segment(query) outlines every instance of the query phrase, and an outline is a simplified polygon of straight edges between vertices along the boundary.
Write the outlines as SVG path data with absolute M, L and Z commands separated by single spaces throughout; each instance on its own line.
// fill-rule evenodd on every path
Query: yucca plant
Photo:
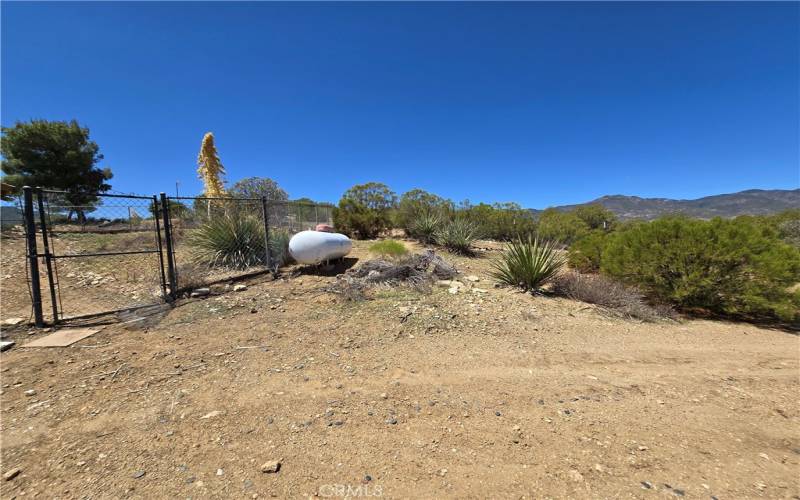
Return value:
M 413 237 L 425 244 L 431 244 L 436 242 L 436 234 L 440 227 L 442 222 L 441 218 L 437 214 L 425 212 L 419 215 L 412 224 L 411 231 Z
M 269 246 L 270 254 L 270 262 L 272 270 L 274 271 L 286 264 L 292 261 L 292 259 L 289 253 L 289 241 L 291 237 L 288 231 L 279 229 L 277 230 L 270 230 Z
M 211 218 L 188 236 L 187 241 L 192 250 L 192 257 L 194 262 L 212 267 L 219 267 L 231 269 L 243 269 L 253 266 L 264 264 L 265 256 L 265 242 L 263 222 L 258 218 L 242 214 L 236 211 L 231 213 Z
M 502 283 L 514 286 L 518 286 L 527 291 L 535 291 L 553 279 L 563 267 L 566 261 L 565 257 L 551 241 L 543 241 L 529 236 L 525 239 L 520 238 L 507 244 L 500 258 L 492 262 L 493 270 L 490 274 Z
M 472 253 L 472 243 L 478 238 L 478 229 L 476 225 L 465 219 L 456 219 L 443 225 L 435 234 L 435 242 L 453 252 L 468 255 Z

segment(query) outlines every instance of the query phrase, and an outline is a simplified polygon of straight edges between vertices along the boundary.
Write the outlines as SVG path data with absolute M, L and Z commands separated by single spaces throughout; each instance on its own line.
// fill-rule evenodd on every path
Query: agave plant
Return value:
M 467 255 L 472 253 L 472 243 L 478 238 L 478 229 L 476 225 L 465 219 L 456 219 L 447 223 L 435 233 L 435 239 L 438 244 L 443 246 L 453 252 Z
M 263 223 L 260 219 L 237 212 L 234 212 L 211 218 L 188 236 L 187 241 L 191 248 L 193 261 L 211 267 L 218 267 L 230 269 L 244 269 L 252 266 L 263 265 L 265 260 L 265 240 Z
M 529 236 L 525 239 L 520 238 L 507 244 L 500 258 L 492 262 L 493 270 L 490 274 L 499 281 L 514 286 L 518 286 L 527 291 L 535 291 L 558 275 L 567 260 L 564 255 L 551 241 L 543 241 Z
M 435 243 L 436 239 L 436 234 L 441 225 L 441 219 L 437 214 L 425 212 L 419 215 L 412 224 L 411 230 L 412 236 L 420 240 L 422 243 L 429 244 Z

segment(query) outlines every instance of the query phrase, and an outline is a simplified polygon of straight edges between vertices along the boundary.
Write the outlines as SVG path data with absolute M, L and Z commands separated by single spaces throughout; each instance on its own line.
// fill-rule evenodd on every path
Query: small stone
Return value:
M 652 484 L 647 481 L 641 481 L 640 484 L 641 484 L 643 489 L 652 489 Z
M 442 477 L 443 477 L 447 474 L 448 470 L 445 468 L 438 470 L 438 475 Z
M 495 411 L 495 415 L 497 416 L 501 416 L 503 414 L 499 411 Z
M 364 480 L 364 482 L 368 482 L 372 481 L 372 477 L 369 475 L 365 475 Z
M 24 318 L 20 318 L 16 317 L 14 318 L 9 318 L 3 321 L 3 325 L 10 326 L 15 326 L 20 324 L 24 322 L 25 320 Z
M 211 293 L 209 288 L 197 288 L 191 292 L 190 297 L 200 297 L 207 296 Z
M 467 281 L 473 282 L 477 282 L 481 279 L 477 276 L 473 275 L 464 276 Z
M 640 445 L 642 446 L 638 446 L 638 450 L 641 451 L 647 451 L 649 448 L 646 446 Z
M 584 479 L 582 474 L 576 470 L 573 469 L 568 472 L 569 477 L 572 481 L 577 482 L 582 482 Z
M 217 468 L 216 475 L 219 476 L 223 476 L 224 474 L 224 470 L 220 468 L 218 470 Z
M 388 417 L 386 420 L 386 422 L 387 424 L 396 425 L 398 422 L 396 418 L 392 417 Z
M 385 400 L 386 398 L 387 400 L 388 396 L 386 393 L 381 393 L 380 396 L 380 398 Z
M 14 468 L 4 473 L 3 478 L 5 481 L 9 481 L 13 479 L 18 476 L 21 472 L 21 468 Z
M 143 477 L 147 473 L 143 470 L 138 470 L 133 473 L 133 478 L 138 479 Z
M 207 414 L 200 417 L 200 419 L 208 419 L 213 418 L 222 414 L 222 412 L 218 410 L 217 410 L 210 412 Z
M 34 396 L 36 393 L 37 392 L 33 389 L 28 389 L 30 390 L 27 390 L 23 393 L 27 396 Z
M 276 460 L 277 461 L 269 461 L 264 463 L 261 467 L 261 471 L 264 473 L 276 473 L 280 470 L 281 466 L 281 462 Z
M 759 456 L 760 457 L 765 460 L 769 460 L 769 456 L 765 453 L 760 453 Z
M 233 291 L 236 292 L 243 291 L 247 290 L 248 287 L 246 285 L 242 284 L 237 284 L 233 286 Z

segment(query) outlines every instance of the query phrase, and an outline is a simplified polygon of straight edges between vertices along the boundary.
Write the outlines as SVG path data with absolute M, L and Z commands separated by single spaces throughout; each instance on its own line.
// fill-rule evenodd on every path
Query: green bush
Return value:
M 260 218 L 243 215 L 239 212 L 215 216 L 205 222 L 197 229 L 187 235 L 187 242 L 191 248 L 193 262 L 211 267 L 218 267 L 230 269 L 243 269 L 253 266 L 264 264 L 265 254 L 265 245 L 264 224 Z
M 417 239 L 425 244 L 430 244 L 435 243 L 436 235 L 442 224 L 442 220 L 437 214 L 431 213 L 420 213 L 411 226 L 410 230 L 406 230 L 410 236 Z
M 538 236 L 547 240 L 560 243 L 567 246 L 578 240 L 590 232 L 590 227 L 586 222 L 573 212 L 566 212 L 550 208 L 541 213 L 538 220 L 537 231 Z
M 478 237 L 478 231 L 476 225 L 465 219 L 458 219 L 445 223 L 435 235 L 436 243 L 455 253 L 466 255 L 472 254 L 472 244 Z
M 354 186 L 345 192 L 337 207 L 333 209 L 333 220 L 335 228 L 340 232 L 363 239 L 374 238 L 391 226 L 391 212 L 396 204 L 396 195 L 384 184 L 371 182 L 366 184 Z
M 582 272 L 597 272 L 600 268 L 603 249 L 605 245 L 607 237 L 607 233 L 602 230 L 594 230 L 580 238 L 569 247 L 568 262 L 571 267 Z
M 800 282 L 800 250 L 780 240 L 775 229 L 750 217 L 742 217 L 731 220 L 715 219 L 708 221 L 678 217 L 667 217 L 649 223 L 634 225 L 610 235 L 602 253 L 601 270 L 630 284 L 638 285 L 653 297 L 671 302 L 683 308 L 700 308 L 722 314 L 753 318 L 767 318 L 794 321 L 800 320 L 800 291 L 789 292 L 789 288 Z
M 493 269 L 492 276 L 501 282 L 514 286 L 518 286 L 527 291 L 535 291 L 553 279 L 562 268 L 565 262 L 565 257 L 557 248 L 555 244 L 548 241 L 541 241 L 537 238 L 530 237 L 526 239 L 519 239 L 507 244 L 500 258 L 492 262 Z
M 395 214 L 393 223 L 395 227 L 404 229 L 409 236 L 412 236 L 417 220 L 424 215 L 435 216 L 441 219 L 447 219 L 454 210 L 454 206 L 452 202 L 433 194 L 420 189 L 412 189 L 401 196 Z
M 372 244 L 369 248 L 370 252 L 378 254 L 387 257 L 395 258 L 406 254 L 408 251 L 403 243 L 392 239 L 389 239 L 381 241 Z
M 463 209 L 462 216 L 477 226 L 482 237 L 502 241 L 510 241 L 521 237 L 525 238 L 535 232 L 535 219 L 533 214 L 516 203 L 496 203 L 492 205 L 481 203 L 477 205 L 468 206 Z

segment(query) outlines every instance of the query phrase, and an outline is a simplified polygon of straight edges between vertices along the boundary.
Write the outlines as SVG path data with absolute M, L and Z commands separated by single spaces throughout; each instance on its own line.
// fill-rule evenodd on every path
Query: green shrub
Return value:
M 650 223 L 634 225 L 610 235 L 602 253 L 601 270 L 630 284 L 638 285 L 653 297 L 671 302 L 683 308 L 700 308 L 722 314 L 755 318 L 769 318 L 790 321 L 800 320 L 800 292 L 788 292 L 789 288 L 800 281 L 800 250 L 781 241 L 775 229 L 750 217 L 742 217 L 732 220 L 715 219 L 708 221 L 678 217 L 667 217 Z
M 492 205 L 481 203 L 477 205 L 469 206 L 463 209 L 462 216 L 476 225 L 482 237 L 502 241 L 510 241 L 521 237 L 525 238 L 535 232 L 535 218 L 531 211 L 524 209 L 516 203 L 496 203 Z
M 374 243 L 369 248 L 370 252 L 382 255 L 382 256 L 395 258 L 406 254 L 408 251 L 403 243 L 392 239 L 388 239 Z
M 343 194 L 338 206 L 333 209 L 333 219 L 334 225 L 337 230 L 350 236 L 365 239 L 374 238 L 391 226 L 391 212 L 396 204 L 396 195 L 384 184 L 371 182 L 366 184 L 353 186 Z
M 426 215 L 434 215 L 442 220 L 448 218 L 450 214 L 455 210 L 452 201 L 442 198 L 437 195 L 427 192 L 421 189 L 412 189 L 401 196 L 395 215 L 393 223 L 394 227 L 403 228 L 410 237 L 414 231 L 414 228 L 419 218 Z
M 586 222 L 573 212 L 566 212 L 550 208 L 541 213 L 538 220 L 537 231 L 538 236 L 547 240 L 560 243 L 567 246 L 571 244 L 589 233 L 590 227 Z
M 555 277 L 562 268 L 565 262 L 565 257 L 552 242 L 539 240 L 530 236 L 526 239 L 518 239 L 508 244 L 499 259 L 492 262 L 493 269 L 492 276 L 501 282 L 514 286 L 518 286 L 527 291 L 535 291 Z
M 232 214 L 218 215 L 208 220 L 187 236 L 187 242 L 191 248 L 193 261 L 211 267 L 219 267 L 231 269 L 243 269 L 253 266 L 264 264 L 265 254 L 265 245 L 264 224 L 260 218 L 244 215 L 238 212 Z
M 568 260 L 571 267 L 582 272 L 595 272 L 600 269 L 602 254 L 608 234 L 602 230 L 594 230 L 575 241 L 569 248 L 569 253 Z
M 408 231 L 409 235 L 425 244 L 431 244 L 435 242 L 437 232 L 442 224 L 442 220 L 438 215 L 431 213 L 421 213 L 415 220 Z
M 455 253 L 470 255 L 472 252 L 472 243 L 478 238 L 478 233 L 476 225 L 469 221 L 464 219 L 455 219 L 444 224 L 435 236 L 436 243 Z

